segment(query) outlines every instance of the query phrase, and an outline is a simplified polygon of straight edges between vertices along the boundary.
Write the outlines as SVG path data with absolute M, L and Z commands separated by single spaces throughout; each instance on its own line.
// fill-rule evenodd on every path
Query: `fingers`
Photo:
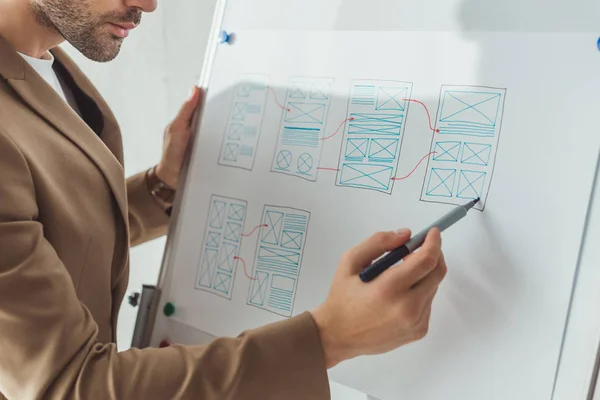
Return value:
M 195 86 L 190 97 L 186 100 L 172 124 L 178 127 L 186 128 L 190 126 L 197 106 L 201 97 L 201 90 Z
M 444 259 L 442 255 L 439 263 L 433 271 L 423 279 L 414 286 L 412 290 L 414 294 L 417 298 L 426 299 L 433 298 L 440 284 L 446 276 L 447 271 L 447 267 Z
M 345 254 L 343 264 L 347 266 L 348 270 L 351 274 L 357 274 L 363 270 L 372 263 L 372 261 L 378 258 L 384 254 L 400 246 L 405 243 L 410 239 L 411 233 L 409 229 L 404 229 L 397 232 L 379 232 L 366 239 L 361 243 L 350 250 Z
M 441 249 L 441 237 L 439 229 L 433 229 L 429 231 L 424 243 L 420 250 L 406 257 L 400 267 L 392 269 L 387 272 L 388 277 L 386 279 L 395 287 L 402 289 L 408 289 L 427 276 L 438 266 L 442 254 Z

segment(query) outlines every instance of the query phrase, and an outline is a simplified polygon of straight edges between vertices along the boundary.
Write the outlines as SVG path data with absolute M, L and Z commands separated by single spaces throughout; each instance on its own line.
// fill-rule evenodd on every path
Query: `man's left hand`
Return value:
M 182 167 L 187 148 L 190 142 L 192 120 L 197 106 L 203 95 L 202 90 L 195 86 L 191 95 L 185 102 L 174 121 L 168 126 L 165 132 L 164 141 L 163 154 L 162 159 L 156 168 L 156 175 L 160 180 L 173 189 L 178 188 Z

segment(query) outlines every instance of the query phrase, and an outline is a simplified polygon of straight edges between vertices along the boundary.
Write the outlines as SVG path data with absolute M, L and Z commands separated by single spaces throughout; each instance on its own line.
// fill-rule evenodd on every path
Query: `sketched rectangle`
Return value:
M 359 164 L 345 163 L 342 167 L 340 175 L 339 185 L 344 186 L 358 187 L 378 190 L 387 191 L 390 187 L 393 170 L 393 166 L 372 164 Z
M 269 275 L 270 279 L 266 296 L 260 300 L 257 281 L 252 283 L 248 296 L 248 304 L 276 314 L 287 317 L 291 317 L 305 245 L 310 215 L 307 211 L 285 207 L 265 205 L 261 221 L 268 226 L 268 220 L 275 220 L 277 225 L 281 225 L 281 232 L 267 232 L 268 228 L 262 227 L 254 258 L 254 268 L 255 274 L 259 272 Z M 262 240 L 262 236 L 278 237 L 277 245 L 265 244 Z M 266 275 L 262 275 L 263 280 Z
M 372 139 L 371 142 L 369 154 L 369 160 L 373 162 L 391 162 L 395 160 L 398 156 L 399 144 L 399 139 Z
M 346 143 L 345 159 L 349 161 L 361 161 L 365 159 L 367 155 L 369 143 L 369 139 L 365 138 L 349 138 Z
M 217 272 L 231 276 L 231 286 L 236 272 L 236 258 L 239 254 L 239 244 L 232 242 L 237 235 L 241 236 L 245 219 L 246 201 L 217 195 L 210 195 L 209 208 L 207 215 L 203 249 L 198 264 L 198 274 L 195 281 L 195 288 L 229 299 L 231 298 L 230 284 L 226 281 L 221 282 L 216 280 Z
M 460 170 L 460 175 L 456 198 L 467 199 L 474 200 L 472 199 L 481 198 L 483 194 L 483 190 L 485 186 L 486 177 L 487 173 L 483 171 Z
M 293 231 L 283 230 L 282 234 L 281 247 L 288 249 L 296 250 L 300 250 L 302 248 L 303 240 L 303 232 L 297 232 Z
M 326 110 L 327 108 L 325 103 L 303 102 L 289 102 L 288 105 L 289 111 L 285 115 L 285 121 L 293 123 L 318 124 L 323 124 L 326 114 Z
M 200 271 L 199 270 L 198 285 L 206 288 L 211 288 L 213 281 L 213 275 L 217 268 L 217 264 L 218 250 L 206 248 L 203 254 Z
M 448 197 L 449 198 L 453 197 L 455 181 L 456 179 L 456 169 L 438 168 L 432 168 L 430 174 L 426 192 L 427 197 L 428 196 Z
M 266 298 L 268 287 L 268 282 L 270 275 L 269 273 L 258 271 L 256 271 L 254 275 L 254 279 L 251 285 L 250 292 L 249 303 L 258 306 L 263 306 Z
M 379 111 L 399 111 L 404 112 L 406 108 L 407 99 L 409 96 L 409 87 L 403 87 L 393 86 L 387 87 L 381 86 L 378 88 L 377 101 L 375 109 Z
M 404 114 L 374 113 L 354 113 L 350 115 L 352 119 L 349 123 L 348 135 L 389 135 L 400 136 L 401 134 L 404 118 Z
M 484 166 L 488 166 L 489 161 L 492 153 L 492 145 L 490 144 L 465 142 L 463 148 L 461 163 L 466 164 L 470 164 Z
M 261 229 L 261 242 L 267 244 L 278 245 L 282 227 L 284 213 L 277 211 L 266 211 L 263 223 L 262 222 L 263 227 Z

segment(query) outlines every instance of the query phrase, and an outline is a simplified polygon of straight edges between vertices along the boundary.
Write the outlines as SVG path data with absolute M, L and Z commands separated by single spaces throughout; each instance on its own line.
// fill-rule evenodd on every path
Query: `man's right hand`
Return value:
M 344 254 L 337 271 L 327 300 L 312 313 L 322 340 L 327 368 L 331 368 L 341 362 L 362 355 L 381 354 L 423 338 L 428 330 L 432 303 L 439 285 L 445 276 L 447 269 L 441 247 L 441 237 L 438 229 L 433 229 L 429 233 L 423 246 L 416 252 L 405 258 L 402 264 L 386 271 L 370 283 L 363 283 L 358 276 L 360 272 L 385 253 L 405 243 L 410 237 L 410 231 L 388 232 L 377 233 Z

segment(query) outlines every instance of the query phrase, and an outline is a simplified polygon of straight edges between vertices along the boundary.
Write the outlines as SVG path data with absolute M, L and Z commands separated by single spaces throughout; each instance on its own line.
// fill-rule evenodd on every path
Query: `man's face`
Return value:
M 141 22 L 142 11 L 153 11 L 155 7 L 155 0 L 124 1 L 120 0 L 29 0 L 38 21 L 48 27 L 55 29 L 72 45 L 88 58 L 100 62 L 112 61 L 118 54 L 124 39 L 133 28 Z M 149 5 L 153 3 L 154 7 L 145 8 Z

